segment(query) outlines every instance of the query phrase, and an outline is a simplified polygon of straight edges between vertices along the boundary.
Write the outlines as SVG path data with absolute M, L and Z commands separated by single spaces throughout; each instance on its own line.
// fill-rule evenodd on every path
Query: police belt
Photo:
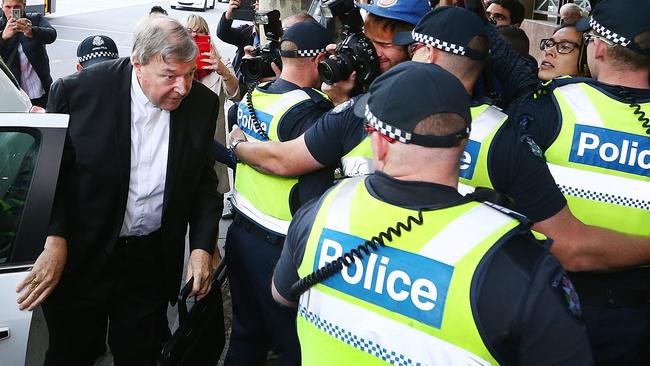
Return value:
M 260 226 L 252 221 L 246 217 L 235 211 L 233 219 L 233 224 L 237 225 L 253 235 L 263 239 L 268 242 L 274 244 L 283 245 L 285 238 L 284 236 L 280 236 L 260 227 Z
M 572 280 L 574 286 L 578 294 L 581 304 L 586 305 L 602 307 L 618 308 L 625 307 L 644 307 L 648 306 L 649 296 L 649 292 L 630 289 L 621 287 L 605 286 L 599 286 L 593 283 L 588 283 L 577 280 Z

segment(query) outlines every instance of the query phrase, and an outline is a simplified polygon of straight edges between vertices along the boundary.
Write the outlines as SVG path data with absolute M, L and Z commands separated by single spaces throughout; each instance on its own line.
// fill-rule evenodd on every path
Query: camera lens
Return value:
M 255 57 L 251 58 L 244 58 L 240 68 L 244 82 L 247 83 L 255 82 L 261 78 L 263 70 L 263 61 L 261 57 Z
M 339 54 L 333 58 L 326 59 L 319 63 L 318 69 L 321 80 L 327 84 L 332 84 L 348 78 L 354 69 L 352 61 L 350 58 L 343 54 Z

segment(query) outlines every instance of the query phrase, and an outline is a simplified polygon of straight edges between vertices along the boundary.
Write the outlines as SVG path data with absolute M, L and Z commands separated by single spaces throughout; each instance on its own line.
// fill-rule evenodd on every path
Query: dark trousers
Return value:
M 647 307 L 621 307 L 617 308 L 602 306 L 583 305 L 583 320 L 587 328 L 589 339 L 594 357 L 594 364 L 600 366 L 650 366 L 649 350 L 650 344 L 650 313 Z
M 282 251 L 281 243 L 272 243 L 246 230 L 243 226 L 233 223 L 228 230 L 225 248 L 233 310 L 233 319 L 230 343 L 224 365 L 263 365 L 269 350 L 273 349 L 280 353 L 279 365 L 298 365 L 300 361 L 300 349 L 296 328 L 296 310 L 279 305 L 273 299 L 271 293 L 271 280 L 274 268 Z
M 166 313 L 167 303 L 161 283 L 160 268 L 160 244 L 159 235 L 154 235 L 132 240 L 120 240 L 108 263 L 106 270 L 88 289 L 81 291 L 73 291 L 64 278 L 54 292 L 43 304 L 43 308 L 49 331 L 49 348 L 46 354 L 45 366 L 73 365 L 78 366 L 93 365 L 95 360 L 105 352 L 106 337 L 108 331 L 108 341 L 116 366 L 130 365 L 137 366 L 155 365 L 163 343 L 169 336 Z

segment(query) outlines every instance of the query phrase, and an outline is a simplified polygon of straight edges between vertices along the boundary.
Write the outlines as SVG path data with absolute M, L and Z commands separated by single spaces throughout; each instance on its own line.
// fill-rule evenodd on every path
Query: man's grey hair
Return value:
M 158 16 L 154 17 L 146 17 L 140 21 L 136 27 L 134 34 L 134 40 L 132 54 L 133 59 L 143 65 L 147 65 L 153 57 L 160 56 L 163 61 L 174 60 L 180 62 L 188 62 L 192 61 L 196 58 L 198 51 L 197 47 L 193 39 L 186 29 L 175 19 L 165 16 Z
M 583 9 L 578 5 L 574 3 L 566 3 L 560 8 L 560 12 L 565 11 L 566 11 L 567 15 L 570 16 L 575 16 L 575 15 L 579 16 L 583 16 L 584 14 Z

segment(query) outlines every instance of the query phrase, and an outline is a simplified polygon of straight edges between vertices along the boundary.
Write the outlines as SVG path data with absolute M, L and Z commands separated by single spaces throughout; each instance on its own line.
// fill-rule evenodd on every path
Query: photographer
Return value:
M 49 61 L 45 45 L 53 43 L 56 39 L 58 33 L 41 14 L 33 13 L 25 14 L 26 0 L 2 0 L 3 15 L 0 19 L 0 57 L 5 60 L 12 73 L 20 83 L 21 88 L 25 91 L 31 100 L 32 104 L 41 107 L 45 107 L 49 90 L 52 83 Z
M 250 163 L 257 168 L 276 175 L 289 176 L 310 172 L 326 166 L 335 166 L 341 163 L 342 175 L 347 177 L 367 174 L 372 171 L 372 157 L 369 143 L 365 138 L 366 132 L 358 127 L 363 124 L 363 120 L 355 116 L 352 110 L 356 98 L 348 100 L 350 91 L 354 88 L 356 73 L 352 73 L 349 79 L 329 86 L 324 84 L 323 89 L 334 103 L 342 103 L 325 115 L 303 135 L 293 140 L 281 143 L 273 142 L 262 144 L 239 143 L 235 152 L 240 160 Z M 392 66 L 408 59 L 407 47 L 392 44 L 393 35 L 401 31 L 411 31 L 415 25 L 427 12 L 429 8 L 428 2 L 420 0 L 416 3 L 412 1 L 398 0 L 388 7 L 380 7 L 376 5 L 359 5 L 369 12 L 364 22 L 364 32 L 366 37 L 372 41 L 380 62 L 380 72 L 384 72 Z M 231 139 L 241 139 L 241 131 L 234 129 L 231 133 Z
M 235 175 L 235 190 L 232 201 L 236 213 L 227 235 L 225 247 L 229 281 L 233 304 L 233 328 L 225 365 L 262 365 L 269 349 L 280 351 L 280 364 L 298 364 L 300 360 L 300 349 L 295 327 L 296 312 L 275 303 L 271 295 L 270 284 L 273 269 L 281 252 L 286 231 L 293 214 L 305 202 L 320 195 L 330 186 L 333 179 L 333 170 L 323 170 L 295 178 L 283 178 L 266 175 L 256 171 L 251 166 L 239 163 Z M 325 47 L 333 41 L 329 32 L 315 22 L 300 22 L 289 28 L 280 41 L 281 59 L 283 67 L 279 78 L 273 82 L 263 83 L 251 90 L 239 105 L 238 122 L 248 140 L 259 141 L 269 140 L 286 141 L 297 137 L 313 124 L 315 120 L 333 107 L 326 96 L 316 90 L 320 83 L 317 66 L 325 57 Z M 243 140 L 233 142 L 233 150 Z

